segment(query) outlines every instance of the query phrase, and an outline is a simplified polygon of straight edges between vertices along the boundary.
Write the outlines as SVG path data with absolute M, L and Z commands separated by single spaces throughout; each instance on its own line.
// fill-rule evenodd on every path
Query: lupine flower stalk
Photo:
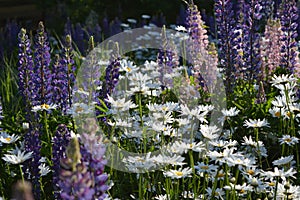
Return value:
M 280 66 L 281 60 L 281 52 L 282 42 L 280 38 L 282 34 L 280 22 L 279 20 L 270 20 L 269 19 L 265 28 L 264 36 L 262 39 L 261 43 L 261 47 L 262 51 L 261 50 L 262 56 L 262 69 L 266 71 L 264 79 L 266 78 L 268 80 L 273 74 L 276 68 Z
M 21 29 L 21 30 L 18 36 L 19 38 L 19 55 L 18 53 L 19 61 L 19 65 L 18 69 L 19 73 L 19 80 L 18 84 L 19 86 L 19 90 L 21 93 L 23 97 L 23 99 L 27 109 L 27 112 L 30 111 L 31 102 L 34 100 L 33 98 L 35 87 L 33 79 L 34 75 L 34 65 L 32 55 L 30 39 L 29 39 L 25 29 Z
M 35 50 L 34 54 L 35 58 L 35 65 L 34 69 L 35 73 L 35 77 L 33 77 L 33 79 L 35 83 L 35 88 L 34 101 L 32 102 L 33 106 L 38 105 L 47 104 L 51 104 L 52 102 L 52 75 L 50 69 L 50 64 L 51 60 L 50 55 L 50 49 L 46 33 L 42 22 L 40 22 L 39 25 L 36 37 L 35 46 Z
M 112 95 L 117 84 L 119 80 L 119 76 L 120 62 L 119 48 L 117 43 L 115 43 L 113 49 L 113 50 L 110 56 L 110 63 L 107 67 L 105 71 L 105 80 L 106 81 L 102 82 L 102 86 L 98 93 L 101 100 L 105 102 L 105 103 L 108 108 L 110 107 L 109 103 L 103 100 L 107 99 L 108 95 Z M 101 118 L 102 122 L 103 121 L 107 120 L 105 118 Z M 97 115 L 101 114 L 100 111 L 97 111 Z M 98 105 L 101 106 L 101 105 L 98 101 Z
M 109 186 L 106 184 L 108 177 L 106 173 L 104 173 L 104 169 L 106 162 L 106 160 L 104 160 L 104 156 L 106 149 L 103 143 L 102 144 L 102 139 L 100 136 L 96 136 L 94 132 L 89 134 L 83 134 L 82 137 L 82 141 L 84 145 L 85 146 L 81 149 L 82 159 L 83 163 L 86 163 L 90 172 L 91 172 L 92 178 L 92 188 L 94 189 L 95 193 L 93 197 L 93 199 L 104 199 L 108 196 L 105 192 L 108 190 Z
M 53 158 L 52 157 L 53 165 L 53 183 L 54 195 L 55 199 L 60 199 L 59 182 L 59 173 L 61 169 L 60 160 L 66 158 L 65 152 L 70 140 L 71 136 L 71 135 L 66 125 L 62 124 L 57 127 L 57 128 L 54 136 L 52 140 L 53 144 L 52 150 Z
M 26 152 L 33 152 L 32 155 L 32 159 L 28 160 L 24 163 L 23 170 L 27 179 L 30 180 L 33 186 L 33 192 L 35 199 L 41 199 L 40 173 L 39 167 L 41 163 L 40 161 L 41 157 L 41 145 L 40 134 L 39 130 L 35 127 L 31 126 L 24 138 L 25 144 L 25 148 Z
M 165 26 L 163 26 L 162 33 L 162 46 L 158 53 L 157 58 L 158 68 L 159 66 L 158 72 L 160 73 L 159 80 L 163 88 L 171 88 L 173 84 L 173 81 L 171 75 L 173 71 L 173 67 L 174 69 L 179 63 L 177 54 L 177 50 L 175 45 L 172 41 L 167 39 L 166 33 Z
M 88 169 L 85 163 L 81 161 L 80 145 L 78 140 L 76 136 L 71 139 L 71 140 L 66 150 L 66 158 L 61 159 L 61 166 L 64 168 L 61 168 L 60 175 L 59 186 L 61 190 L 60 196 L 64 200 L 70 200 L 79 199 L 92 200 L 96 190 L 92 186 L 93 180 L 92 173 Z
M 240 66 L 239 73 L 241 73 L 243 78 L 251 83 L 255 80 L 261 80 L 261 78 L 263 71 L 261 71 L 261 66 L 260 43 L 259 45 L 260 38 L 260 34 L 258 33 L 259 25 L 259 20 L 262 18 L 261 11 L 262 8 L 258 0 L 241 0 L 242 10 L 241 20 L 242 32 L 242 47 L 243 51 L 242 60 L 242 66 Z
M 207 90 L 207 87 L 213 86 L 212 80 L 216 79 L 208 76 L 211 75 L 216 76 L 216 73 L 212 73 L 211 71 L 216 72 L 217 63 L 209 63 L 208 61 L 211 56 L 217 56 L 214 54 L 212 54 L 208 51 L 209 43 L 206 29 L 204 27 L 204 23 L 198 10 L 197 6 L 191 1 L 188 6 L 187 13 L 187 22 L 188 32 L 190 36 L 188 44 L 188 53 L 189 55 L 188 60 L 192 61 L 193 67 L 193 75 L 195 79 L 195 83 L 196 87 L 201 87 Z
M 233 9 L 232 0 L 215 0 L 215 13 L 217 28 L 218 37 L 219 57 L 219 65 L 223 72 L 225 77 L 225 83 L 227 95 L 228 97 L 231 93 L 233 89 L 236 76 L 235 75 L 236 70 L 235 68 L 237 64 L 236 62 L 237 58 L 238 51 L 236 49 L 236 41 L 235 39 L 237 35 L 235 30 L 236 24 L 236 20 L 234 16 L 234 13 Z
M 293 74 L 299 74 L 300 72 L 300 67 L 298 59 L 298 49 L 296 39 L 297 35 L 298 37 L 297 30 L 298 25 L 297 23 L 298 15 L 298 11 L 297 7 L 296 2 L 295 0 L 284 0 L 281 5 L 281 9 L 279 13 L 280 16 L 281 28 L 282 31 L 281 40 L 283 44 L 281 48 L 282 55 L 281 60 L 280 66 L 288 71 Z

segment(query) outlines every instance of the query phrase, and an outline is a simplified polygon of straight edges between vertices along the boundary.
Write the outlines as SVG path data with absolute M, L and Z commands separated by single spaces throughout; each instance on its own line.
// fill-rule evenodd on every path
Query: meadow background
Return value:
M 33 1 L 43 13 L 40 19 L 11 19 L 3 21 L 0 34 L 0 199 L 168 199 L 300 199 L 299 119 L 300 115 L 299 92 L 300 67 L 299 54 L 299 3 L 294 0 L 247 0 L 175 1 L 173 5 L 166 1 L 87 1 Z M 108 50 L 100 48 L 101 60 L 94 52 L 104 40 L 118 33 L 128 33 L 142 27 L 150 31 L 137 40 L 158 41 L 162 46 L 158 49 L 141 49 L 122 54 L 122 43 L 109 42 Z M 93 71 L 82 76 L 86 66 Z M 124 151 L 118 153 L 111 144 Z M 128 156 L 125 152 L 137 153 Z M 171 28 L 176 34 L 170 34 Z

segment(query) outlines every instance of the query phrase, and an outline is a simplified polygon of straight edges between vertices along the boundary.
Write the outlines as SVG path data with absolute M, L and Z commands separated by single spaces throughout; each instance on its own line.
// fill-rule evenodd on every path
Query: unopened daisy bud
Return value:
M 288 190 L 290 189 L 290 184 L 287 182 L 284 186 L 285 189 Z
M 273 193 L 270 192 L 267 197 L 269 198 L 267 199 L 273 199 L 274 197 Z
M 236 181 L 235 177 L 233 177 L 229 180 L 231 183 L 235 183 Z
M 257 178 L 253 177 L 251 181 L 251 185 L 255 187 L 259 186 L 258 185 L 258 181 Z
M 25 122 L 23 123 L 22 124 L 22 128 L 27 130 L 28 128 L 29 130 L 29 123 Z

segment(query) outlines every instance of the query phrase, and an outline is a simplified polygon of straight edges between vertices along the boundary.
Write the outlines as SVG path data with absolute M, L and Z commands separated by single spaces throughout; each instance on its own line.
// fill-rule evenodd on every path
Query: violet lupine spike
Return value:
M 67 35 L 66 38 L 65 45 L 63 49 L 62 55 L 61 64 L 66 70 L 67 74 L 67 91 L 65 91 L 67 94 L 67 99 L 65 99 L 66 103 L 66 108 L 68 108 L 72 106 L 72 89 L 75 82 L 75 79 L 76 65 L 74 64 L 72 43 L 72 39 L 70 35 Z
M 261 80 L 261 77 L 258 77 L 263 73 L 261 70 L 261 64 L 260 45 L 259 43 L 260 39 L 260 35 L 258 31 L 259 29 L 259 21 L 262 17 L 260 12 L 262 8 L 258 1 L 259 0 L 241 0 L 242 10 L 241 22 L 242 28 L 242 35 L 243 33 L 242 41 L 243 55 L 242 57 L 243 61 L 243 65 L 239 68 L 240 72 L 244 78 L 246 80 L 252 83 L 256 80 Z
M 214 85 L 214 81 L 216 78 L 217 62 L 217 56 L 214 52 L 212 55 L 209 49 L 210 48 L 209 44 L 208 37 L 206 29 L 204 27 L 204 23 L 199 12 L 197 6 L 193 3 L 189 3 L 187 11 L 187 26 L 189 35 L 188 46 L 188 60 L 192 61 L 193 67 L 193 75 L 195 78 L 195 87 L 201 87 L 205 90 L 211 89 Z M 213 60 L 216 62 L 209 62 Z
M 234 16 L 235 14 L 233 8 L 232 0 L 215 0 L 215 13 L 217 29 L 218 36 L 219 56 L 219 65 L 222 70 L 225 77 L 225 84 L 227 96 L 228 96 L 232 93 L 236 78 L 235 74 L 236 74 L 237 59 L 238 55 L 236 40 L 238 37 L 235 27 L 237 22 Z
M 35 92 L 34 96 L 35 98 L 33 102 L 32 101 L 33 106 L 38 105 L 47 104 L 51 104 L 52 102 L 52 74 L 50 70 L 50 64 L 51 60 L 50 49 L 46 32 L 45 31 L 44 26 L 42 22 L 40 22 L 36 36 L 35 46 L 35 50 L 34 54 L 35 58 L 35 66 L 34 68 L 35 76 L 31 78 L 35 81 Z
M 262 39 L 261 43 L 262 63 L 262 67 L 266 72 L 266 76 L 266 80 L 270 80 L 270 78 L 273 74 L 276 69 L 276 68 L 280 66 L 281 58 L 281 52 L 282 42 L 280 38 L 282 34 L 280 21 L 278 20 L 273 20 L 269 19 L 265 28 L 264 36 Z
M 53 183 L 54 195 L 55 199 L 60 199 L 59 180 L 59 173 L 61 169 L 60 160 L 64 158 L 66 158 L 65 152 L 70 140 L 71 136 L 71 135 L 66 125 L 62 124 L 57 127 L 57 128 L 54 136 L 52 140 L 53 144 L 52 148 L 52 152 L 53 158 L 52 157 L 53 167 Z
M 72 37 L 75 42 L 75 45 L 76 43 L 78 50 L 82 53 L 80 54 L 85 55 L 86 52 L 85 51 L 86 47 L 85 49 L 85 42 L 84 44 L 85 38 L 85 32 L 80 23 L 76 23 L 75 27 L 72 34 Z
M 21 30 L 18 36 L 19 38 L 19 51 L 18 55 L 19 63 L 18 69 L 19 73 L 19 80 L 18 84 L 19 86 L 19 90 L 22 94 L 25 105 L 27 112 L 29 112 L 31 108 L 31 103 L 34 99 L 33 98 L 34 95 L 33 92 L 35 89 L 34 80 L 33 82 L 34 72 L 34 65 L 32 55 L 30 39 L 29 39 L 25 29 L 21 29 Z
M 281 36 L 281 40 L 283 43 L 281 50 L 282 55 L 281 60 L 280 66 L 288 71 L 293 74 L 299 72 L 299 61 L 298 63 L 296 59 L 298 56 L 298 49 L 296 39 L 297 35 L 298 37 L 297 30 L 298 25 L 297 23 L 298 15 L 298 11 L 295 0 L 284 0 L 281 5 L 280 13 L 281 29 L 283 34 Z
M 172 88 L 173 84 L 173 79 L 168 75 L 171 75 L 173 71 L 173 67 L 174 69 L 179 64 L 176 47 L 174 43 L 166 37 L 166 31 L 165 26 L 163 26 L 162 33 L 162 45 L 158 53 L 157 58 L 158 68 L 159 66 L 158 72 L 160 73 L 159 80 L 163 88 Z
M 66 109 L 69 102 L 68 99 L 69 96 L 67 90 L 68 92 L 68 70 L 66 66 L 64 65 L 65 61 L 61 61 L 62 57 L 61 59 L 57 53 L 55 56 L 54 62 L 52 66 L 53 78 L 52 84 L 53 88 L 53 103 L 57 105 L 58 105 L 59 109 L 64 113 L 66 112 Z
M 102 82 L 101 88 L 98 92 L 98 98 L 104 102 L 109 109 L 110 107 L 110 105 L 104 100 L 107 99 L 108 95 L 112 95 L 113 91 L 114 93 L 115 88 L 119 81 L 119 75 L 120 63 L 120 59 L 118 43 L 114 43 L 113 50 L 110 56 L 110 63 L 107 67 L 105 71 L 105 80 L 106 81 Z M 100 112 L 102 111 L 97 110 L 96 113 L 97 117 L 100 114 L 104 114 Z M 104 123 L 106 120 L 106 118 L 102 117 L 101 119 Z M 96 103 L 100 106 L 102 106 L 100 102 L 98 102 Z
M 196 87 L 204 87 L 204 79 L 200 71 L 201 71 L 201 67 L 204 61 L 203 62 L 203 57 L 200 55 L 204 55 L 205 49 L 207 48 L 208 44 L 208 40 L 207 31 L 203 28 L 204 24 L 201 17 L 200 13 L 198 10 L 197 6 L 193 3 L 192 3 L 188 5 L 187 14 L 187 20 L 186 20 L 189 36 L 190 36 L 188 44 L 189 48 L 188 49 L 188 60 L 191 60 L 193 65 L 193 76 L 195 77 L 195 81 Z
M 108 179 L 108 175 L 104 172 L 106 161 L 104 158 L 104 155 L 106 150 L 105 146 L 102 142 L 102 138 L 100 136 L 96 136 L 93 132 L 89 134 L 83 134 L 82 137 L 83 148 L 81 148 L 82 160 L 88 167 L 89 171 L 91 171 L 93 180 L 92 187 L 95 190 L 94 199 L 104 199 L 108 196 L 106 192 L 109 188 L 109 187 L 106 183 Z
M 78 140 L 76 136 L 71 139 L 69 144 L 66 150 L 66 158 L 62 158 L 60 163 L 62 167 L 60 171 L 59 182 L 59 187 L 61 190 L 60 197 L 64 200 L 72 200 L 79 199 L 92 200 L 96 189 L 92 188 L 93 182 L 93 178 L 92 174 L 89 170 L 87 164 L 81 161 L 80 145 Z
M 40 161 L 41 157 L 41 151 L 40 153 L 41 147 L 40 132 L 34 127 L 30 127 L 24 138 L 25 144 L 25 151 L 28 152 L 33 152 L 32 155 L 32 159 L 30 159 L 25 162 L 24 161 L 23 169 L 26 179 L 30 180 L 33 186 L 33 192 L 35 199 L 41 199 L 41 195 L 40 176 L 40 171 L 39 167 L 41 163 Z

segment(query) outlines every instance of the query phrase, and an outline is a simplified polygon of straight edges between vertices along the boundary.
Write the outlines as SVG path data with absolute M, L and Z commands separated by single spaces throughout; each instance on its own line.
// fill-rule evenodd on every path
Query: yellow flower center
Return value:
M 245 193 L 245 190 L 241 189 L 239 193 L 241 194 Z
M 288 111 L 286 114 L 289 118 L 291 116 L 291 112 Z
M 127 66 L 126 68 L 128 72 L 131 72 L 133 70 L 131 68 Z
M 177 171 L 176 171 L 173 173 L 177 176 L 183 176 L 183 172 Z
M 201 166 L 200 168 L 204 170 L 208 170 L 209 168 L 209 167 L 205 165 L 206 166 Z
M 43 104 L 42 103 L 41 108 L 45 109 L 49 109 L 51 107 L 47 104 Z
M 292 141 L 291 138 L 286 138 L 284 141 L 288 143 L 290 143 Z
M 75 110 L 76 113 L 81 112 L 84 110 L 82 107 L 78 106 Z
M 255 173 L 254 170 L 250 170 L 252 169 L 246 171 L 249 175 L 253 175 Z
M 225 174 L 223 173 L 218 173 L 217 177 L 220 178 L 224 177 Z
M 270 182 L 269 185 L 270 186 L 275 186 L 275 183 L 274 182 Z
M 280 117 L 281 113 L 280 115 L 280 112 L 276 112 L 275 115 L 276 117 Z
M 163 108 L 162 106 L 162 110 L 165 111 L 167 110 L 167 107 L 164 106 Z
M 11 138 L 5 138 L 6 141 L 10 142 L 11 140 Z

